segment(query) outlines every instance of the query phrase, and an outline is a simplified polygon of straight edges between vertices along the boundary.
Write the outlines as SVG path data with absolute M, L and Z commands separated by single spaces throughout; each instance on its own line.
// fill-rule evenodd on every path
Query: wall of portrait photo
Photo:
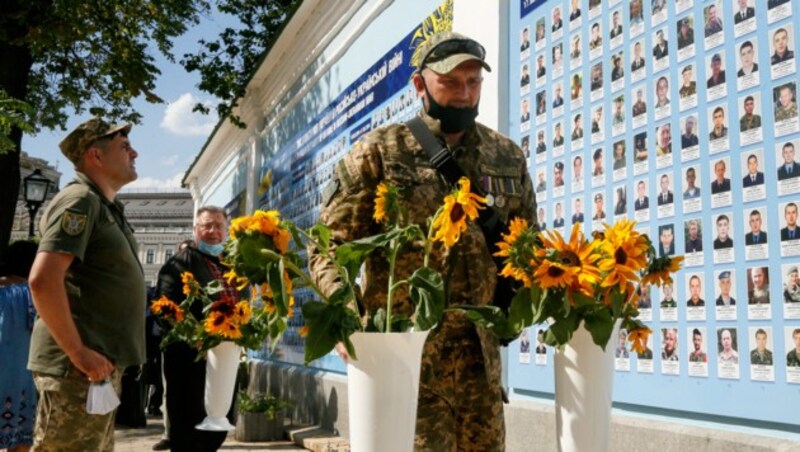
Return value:
M 527 125 L 515 119 L 527 114 L 519 110 L 524 104 L 545 106 L 535 111 L 535 129 L 545 131 L 546 146 L 529 159 L 529 172 L 544 183 L 535 190 L 547 227 L 566 232 L 577 222 L 587 234 L 602 227 L 602 222 L 625 217 L 639 221 L 638 228 L 649 235 L 658 253 L 687 256 L 682 270 L 674 275 L 673 287 L 639 288 L 643 304 L 640 317 L 654 331 L 648 351 L 639 357 L 612 339 L 616 357 L 615 401 L 629 404 L 790 424 L 800 423 L 800 415 L 794 407 L 760 403 L 766 398 L 779 400 L 797 397 L 800 381 L 800 226 L 800 119 L 798 115 L 798 72 L 796 55 L 800 40 L 800 0 L 549 0 L 510 8 L 508 44 L 511 51 L 509 73 L 509 135 L 517 141 L 532 139 Z M 509 386 L 520 393 L 553 392 L 552 366 L 522 366 L 510 348 Z M 521 30 L 543 30 L 529 50 L 519 52 Z M 534 89 L 525 89 L 525 81 L 530 79 L 541 55 L 544 67 Z M 557 152 L 550 141 L 556 124 L 560 138 Z M 566 60 L 556 72 L 554 54 Z

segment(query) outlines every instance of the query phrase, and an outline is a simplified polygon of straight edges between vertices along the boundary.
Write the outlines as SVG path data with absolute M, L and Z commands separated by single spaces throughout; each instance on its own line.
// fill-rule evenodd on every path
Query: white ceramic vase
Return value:
M 413 448 L 422 350 L 428 333 L 422 332 L 392 333 L 354 333 L 351 337 L 358 359 L 351 359 L 348 365 L 348 391 L 350 443 L 352 452 L 411 452 Z
M 555 395 L 558 448 L 559 452 L 603 452 L 609 450 L 609 436 L 614 370 L 614 347 L 608 344 L 605 351 L 593 342 L 591 334 L 585 329 L 583 321 L 562 353 L 557 350 L 554 358 L 555 380 Z M 610 338 L 617 338 L 620 322 L 617 322 Z
M 234 430 L 235 426 L 230 423 L 226 416 L 232 403 L 241 349 L 239 345 L 229 341 L 224 341 L 217 346 L 209 350 L 207 356 L 205 395 L 206 418 L 194 428 L 201 430 L 214 431 L 227 431 Z

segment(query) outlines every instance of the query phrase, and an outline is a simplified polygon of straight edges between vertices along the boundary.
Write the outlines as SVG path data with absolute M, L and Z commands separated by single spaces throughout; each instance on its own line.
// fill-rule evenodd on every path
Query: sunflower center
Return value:
M 566 266 L 575 267 L 580 265 L 580 260 L 578 256 L 574 253 L 570 251 L 566 251 L 561 254 L 560 258 L 560 262 Z
M 627 261 L 627 254 L 625 250 L 621 247 L 616 250 L 614 255 L 615 261 L 616 263 L 621 265 L 626 263 Z
M 548 276 L 555 278 L 557 278 L 561 276 L 565 273 L 565 270 L 557 266 L 550 266 L 548 269 Z
M 456 223 L 462 220 L 465 215 L 465 212 L 463 208 L 460 203 L 455 203 L 452 208 L 450 214 L 450 219 L 452 223 Z

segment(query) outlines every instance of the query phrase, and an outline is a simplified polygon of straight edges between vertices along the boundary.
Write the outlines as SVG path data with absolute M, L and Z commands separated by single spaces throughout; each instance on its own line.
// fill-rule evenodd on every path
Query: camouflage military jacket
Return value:
M 758 349 L 752 350 L 750 355 L 751 359 L 751 364 L 756 365 L 773 365 L 773 357 L 771 351 L 765 349 L 763 355 L 759 354 Z
M 336 167 L 333 182 L 326 189 L 320 219 L 333 230 L 333 242 L 342 242 L 361 238 L 381 231 L 382 226 L 372 220 L 376 187 L 381 182 L 387 182 L 399 187 L 411 221 L 418 224 L 426 231 L 426 219 L 435 213 L 451 189 L 428 159 L 427 155 L 404 124 L 395 124 L 372 131 L 355 145 Z M 523 152 L 509 139 L 479 124 L 462 138 L 462 144 L 450 149 L 466 176 L 496 198 L 495 206 L 504 221 L 513 216 L 521 216 L 535 223 L 535 199 Z M 491 257 L 479 225 L 473 222 L 455 247 L 447 251 L 436 245 L 430 262 L 444 276 L 449 303 L 490 304 L 497 276 L 497 269 Z M 372 311 L 385 304 L 388 276 L 388 261 L 380 255 L 367 259 L 362 287 L 364 304 Z M 337 286 L 335 270 L 311 249 L 310 265 L 313 276 L 323 290 L 332 292 Z M 422 265 L 421 248 L 412 247 L 399 255 L 396 266 L 397 278 L 405 278 Z M 409 315 L 411 307 L 405 290 L 396 291 L 399 309 Z M 441 137 L 437 121 L 421 113 L 434 135 Z
M 332 243 L 350 241 L 380 232 L 382 227 L 372 220 L 377 184 L 387 182 L 399 187 L 411 221 L 427 230 L 426 219 L 435 213 L 451 189 L 431 162 L 408 128 L 403 124 L 393 124 L 373 131 L 362 138 L 336 166 L 333 179 L 325 191 L 320 219 L 332 229 Z M 520 148 L 508 138 L 482 125 L 478 124 L 463 136 L 460 145 L 449 148 L 465 175 L 495 198 L 495 206 L 504 221 L 516 215 L 536 224 L 536 204 L 525 158 Z M 440 271 L 445 281 L 448 304 L 488 305 L 492 300 L 498 271 L 487 246 L 480 226 L 473 221 L 457 244 L 447 251 L 438 243 L 431 254 L 430 265 Z M 362 276 L 362 303 L 372 312 L 385 305 L 388 277 L 388 261 L 382 256 L 374 255 L 367 259 Z M 322 290 L 331 293 L 339 286 L 335 268 L 311 247 L 309 263 L 312 277 Z M 411 246 L 400 253 L 396 261 L 396 280 L 405 278 L 422 265 L 423 254 L 421 246 Z M 411 315 L 413 309 L 406 288 L 395 291 L 395 312 Z M 442 137 L 438 122 L 421 111 L 421 115 L 435 137 Z M 466 319 L 459 316 L 448 316 L 449 328 L 471 327 Z
M 797 350 L 791 350 L 787 355 L 787 367 L 800 367 L 800 354 L 798 354 Z
M 776 109 L 775 116 L 775 120 L 776 122 L 793 119 L 798 116 L 797 104 L 793 102 L 786 107 L 780 106 Z

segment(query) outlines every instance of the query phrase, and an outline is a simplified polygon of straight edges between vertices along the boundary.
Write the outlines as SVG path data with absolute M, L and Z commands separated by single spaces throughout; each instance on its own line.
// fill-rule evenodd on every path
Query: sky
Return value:
M 161 104 L 151 104 L 141 99 L 134 100 L 133 107 L 142 114 L 142 124 L 134 125 L 129 138 L 133 147 L 139 153 L 136 163 L 138 179 L 127 185 L 124 189 L 178 188 L 185 172 L 206 141 L 218 121 L 215 113 L 205 115 L 191 112 L 193 105 L 199 101 L 204 103 L 213 102 L 212 97 L 196 88 L 200 80 L 198 73 L 188 73 L 177 63 L 170 63 L 155 49 L 151 53 L 156 59 L 156 65 L 162 71 L 156 82 L 156 92 L 165 102 Z M 22 149 L 30 155 L 47 160 L 52 165 L 57 166 L 61 174 L 61 188 L 74 178 L 73 165 L 60 152 L 58 144 L 75 126 L 92 117 L 88 112 L 78 116 L 72 114 L 67 122 L 65 131 L 44 129 L 34 136 L 29 135 L 23 136 Z M 197 40 L 201 37 L 211 40 L 234 21 L 229 17 L 214 14 L 201 19 L 201 23 L 176 40 L 173 53 L 178 61 L 184 53 L 195 51 L 198 47 Z

